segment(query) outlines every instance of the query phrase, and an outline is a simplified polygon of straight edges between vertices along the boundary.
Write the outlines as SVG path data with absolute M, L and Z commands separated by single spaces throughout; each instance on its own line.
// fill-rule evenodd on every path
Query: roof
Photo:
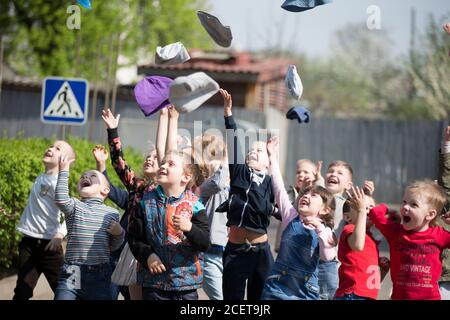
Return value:
M 265 58 L 252 56 L 248 53 L 244 52 L 218 52 L 205 52 L 192 50 L 190 53 L 192 59 L 182 64 L 170 65 L 162 65 L 154 64 L 142 65 L 138 67 L 138 74 L 143 74 L 148 75 L 155 74 L 173 78 L 201 71 L 206 73 L 217 81 L 226 81 L 250 83 L 257 83 L 266 82 L 283 79 L 286 74 L 288 65 L 292 64 L 292 60 L 284 58 L 266 57 Z
M 2 89 L 6 89 L 24 91 L 30 91 L 41 92 L 43 80 L 42 80 L 17 77 L 12 80 L 10 79 L 2 81 Z M 133 89 L 135 85 L 118 85 L 117 90 L 117 97 L 123 99 L 134 99 Z M 99 84 L 97 88 L 98 89 L 98 93 L 103 95 L 107 90 L 106 85 Z M 95 84 L 89 83 L 89 90 L 92 95 L 94 90 Z M 110 94 L 112 89 L 110 88 Z

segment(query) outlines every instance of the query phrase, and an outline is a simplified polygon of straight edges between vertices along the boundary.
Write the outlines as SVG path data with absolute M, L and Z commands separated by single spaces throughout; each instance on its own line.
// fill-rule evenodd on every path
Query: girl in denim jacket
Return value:
M 269 276 L 266 281 L 262 296 L 263 300 L 319 300 L 318 271 L 319 259 L 329 261 L 335 258 L 335 252 L 336 241 L 331 230 L 334 210 L 334 197 L 325 189 L 318 186 L 307 188 L 305 192 L 296 203 L 297 209 L 291 204 L 283 183 L 277 157 L 278 149 L 278 140 L 275 136 L 268 144 L 267 148 L 270 158 L 273 188 L 277 205 L 282 218 L 282 235 L 279 253 Z

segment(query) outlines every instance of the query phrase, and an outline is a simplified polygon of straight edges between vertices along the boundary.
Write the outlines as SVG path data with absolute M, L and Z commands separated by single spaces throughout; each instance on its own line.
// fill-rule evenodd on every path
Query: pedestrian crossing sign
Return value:
M 43 82 L 41 106 L 41 121 L 45 123 L 61 124 L 66 125 L 84 125 L 87 119 L 88 112 L 89 89 L 87 80 L 83 79 L 72 79 L 57 77 L 46 77 Z

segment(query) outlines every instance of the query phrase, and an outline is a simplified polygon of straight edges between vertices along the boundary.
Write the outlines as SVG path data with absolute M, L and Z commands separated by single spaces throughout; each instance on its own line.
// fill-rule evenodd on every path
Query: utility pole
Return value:
M 109 40 L 109 54 L 108 59 L 107 74 L 106 85 L 105 98 L 105 102 L 104 109 L 106 109 L 110 107 L 109 105 L 110 101 L 109 101 L 111 77 L 112 69 L 113 58 L 114 54 L 113 49 L 113 36 L 111 35 Z
M 102 44 L 100 42 L 97 46 L 96 50 L 96 54 L 94 72 L 94 83 L 93 98 L 91 108 L 91 114 L 89 131 L 89 135 L 88 139 L 91 141 L 95 140 L 94 139 L 94 135 L 95 117 L 97 109 L 98 87 L 98 74 L 100 55 L 100 49 Z
M 112 93 L 111 110 L 113 114 L 115 114 L 116 108 L 117 85 L 117 79 L 116 75 L 118 67 L 118 61 L 121 49 L 121 35 L 119 32 L 117 35 L 117 47 L 115 59 L 115 62 L 113 70 L 113 84 Z
M 412 7 L 410 13 L 410 43 L 409 54 L 410 62 L 414 69 L 416 60 L 415 57 L 416 27 L 416 11 L 414 7 Z M 408 76 L 409 79 L 409 83 L 410 87 L 408 94 L 408 98 L 411 100 L 415 98 L 416 92 L 413 85 L 413 79 L 411 75 Z
M 3 78 L 3 64 L 4 54 L 3 56 L 4 50 L 3 39 L 4 39 L 2 34 L 0 37 L 0 107 L 1 105 L 2 82 Z

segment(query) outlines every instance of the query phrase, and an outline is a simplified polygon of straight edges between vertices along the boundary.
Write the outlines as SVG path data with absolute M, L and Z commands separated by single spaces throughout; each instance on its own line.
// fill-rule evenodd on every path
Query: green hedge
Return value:
M 22 235 L 15 229 L 26 205 L 32 185 L 37 176 L 45 170 L 42 162 L 42 158 L 45 151 L 56 139 L 40 138 L 18 138 L 14 139 L 6 138 L 0 138 L 0 267 L 8 268 L 13 266 L 18 253 L 18 243 Z M 73 146 L 77 154 L 77 161 L 71 166 L 70 181 L 70 196 L 77 196 L 76 188 L 77 182 L 82 173 L 89 169 L 95 169 L 95 162 L 91 151 L 96 144 L 88 141 L 72 137 L 66 140 Z M 125 149 L 125 158 L 130 165 L 139 175 L 142 171 L 143 155 L 131 149 Z M 121 183 L 111 166 L 109 158 L 106 168 L 114 185 L 122 187 Z M 106 204 L 114 206 L 108 199 Z M 106 143 L 102 144 L 107 147 Z

